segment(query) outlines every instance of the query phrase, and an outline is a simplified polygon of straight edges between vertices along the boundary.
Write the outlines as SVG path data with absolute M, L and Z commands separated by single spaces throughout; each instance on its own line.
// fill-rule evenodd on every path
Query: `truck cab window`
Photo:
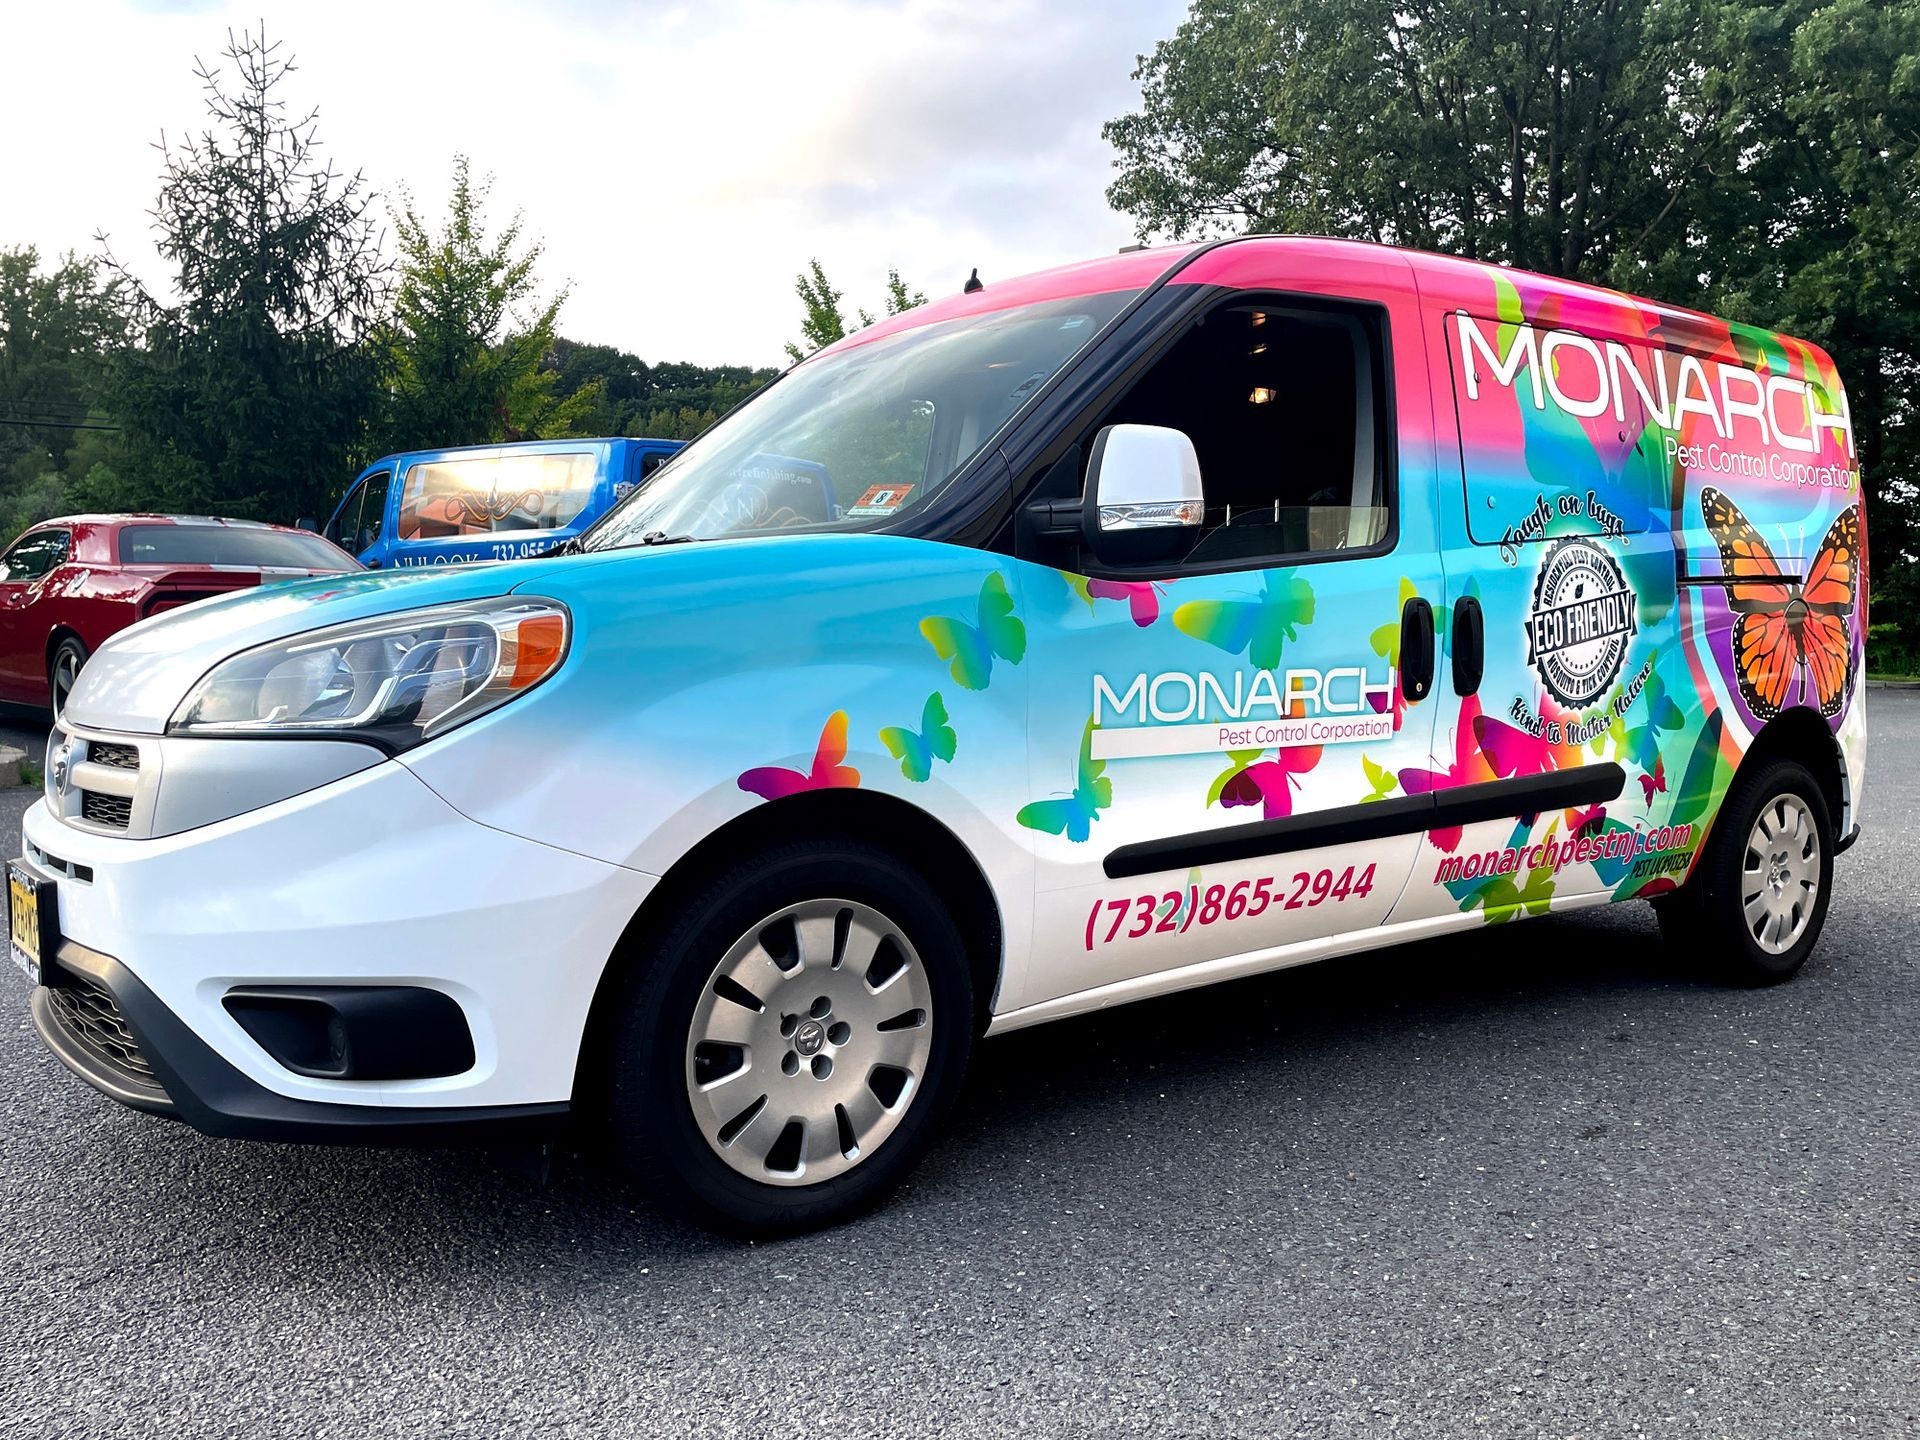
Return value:
M 1197 567 L 1371 548 L 1385 539 L 1389 526 L 1381 345 L 1370 313 L 1238 302 L 1211 312 L 1151 368 L 1100 422 L 1162 425 L 1182 430 L 1195 442 L 1207 504 L 1204 528 L 1186 564 Z

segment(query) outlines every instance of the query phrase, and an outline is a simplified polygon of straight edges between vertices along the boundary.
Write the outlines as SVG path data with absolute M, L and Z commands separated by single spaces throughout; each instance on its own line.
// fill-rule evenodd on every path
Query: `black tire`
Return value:
M 1685 887 L 1655 905 L 1664 938 L 1693 964 L 1733 984 L 1770 985 L 1789 979 L 1801 968 L 1818 942 L 1830 899 L 1835 851 L 1834 825 L 1820 785 L 1805 767 L 1791 760 L 1772 760 L 1738 776 L 1723 804 L 1698 866 Z M 1801 850 L 1800 841 L 1781 840 L 1765 854 L 1752 847 L 1763 813 L 1777 833 L 1785 835 L 1782 815 L 1792 816 L 1795 806 L 1806 817 L 1817 856 L 1795 856 L 1815 882 L 1809 893 L 1801 880 L 1789 876 L 1776 888 L 1769 880 L 1782 853 Z M 1759 925 L 1749 919 L 1747 893 L 1761 885 L 1779 896 L 1803 896 L 1805 917 L 1792 943 L 1776 949 L 1763 942 L 1765 895 Z M 1782 931 L 1776 945 L 1791 932 Z
M 733 1235 L 793 1233 L 837 1223 L 878 1203 L 922 1157 L 954 1107 L 969 1057 L 975 1026 L 971 972 L 961 937 L 948 911 L 918 873 L 878 847 L 850 840 L 792 841 L 747 857 L 704 885 L 655 936 L 643 938 L 644 952 L 615 957 L 627 969 L 613 1002 L 606 1064 L 608 1136 L 620 1160 L 636 1177 L 697 1222 Z M 867 907 L 899 930 L 918 960 L 929 1005 L 930 1048 L 892 1128 L 846 1169 L 818 1183 L 770 1183 L 739 1172 L 702 1130 L 691 1093 L 692 1041 L 697 1014 L 720 963 L 784 907 L 829 901 Z M 782 979 L 761 966 L 755 973 L 769 977 L 768 1014 L 786 1009 Z M 807 1075 L 782 1083 L 764 1068 L 748 1079 L 751 1087 L 804 1086 Z M 836 931 L 833 971 L 849 942 L 843 913 Z M 813 1064 L 783 1053 L 761 1057 L 768 1065 Z M 872 1052 L 855 1047 L 840 1062 L 853 1067 Z M 854 1034 L 854 1047 L 884 1044 L 882 1036 Z
M 49 660 L 48 671 L 51 713 L 56 720 L 60 717 L 73 682 L 88 657 L 87 648 L 78 637 L 70 635 L 62 638 L 56 646 Z

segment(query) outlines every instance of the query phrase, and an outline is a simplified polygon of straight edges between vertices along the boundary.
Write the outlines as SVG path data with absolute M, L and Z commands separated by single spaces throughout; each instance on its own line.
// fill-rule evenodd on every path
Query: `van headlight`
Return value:
M 190 691 L 169 720 L 168 734 L 199 737 L 298 736 L 360 740 L 394 754 L 485 713 L 530 690 L 559 668 L 568 650 L 570 614 L 556 601 L 511 596 L 379 616 L 295 636 L 237 654 L 215 666 Z

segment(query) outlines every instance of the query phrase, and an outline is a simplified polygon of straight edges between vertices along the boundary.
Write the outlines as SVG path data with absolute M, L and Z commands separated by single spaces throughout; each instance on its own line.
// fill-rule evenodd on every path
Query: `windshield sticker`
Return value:
M 849 516 L 869 517 L 889 515 L 900 507 L 917 487 L 913 485 L 876 485 L 868 489 L 844 513 Z

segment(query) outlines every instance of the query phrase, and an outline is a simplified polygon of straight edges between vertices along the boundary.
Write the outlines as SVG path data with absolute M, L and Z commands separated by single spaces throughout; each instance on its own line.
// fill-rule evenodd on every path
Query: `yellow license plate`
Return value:
M 14 962 L 31 983 L 38 985 L 43 981 L 44 944 L 52 939 L 48 919 L 53 912 L 53 884 L 29 873 L 16 863 L 9 863 L 8 868 L 9 921 L 10 951 Z

